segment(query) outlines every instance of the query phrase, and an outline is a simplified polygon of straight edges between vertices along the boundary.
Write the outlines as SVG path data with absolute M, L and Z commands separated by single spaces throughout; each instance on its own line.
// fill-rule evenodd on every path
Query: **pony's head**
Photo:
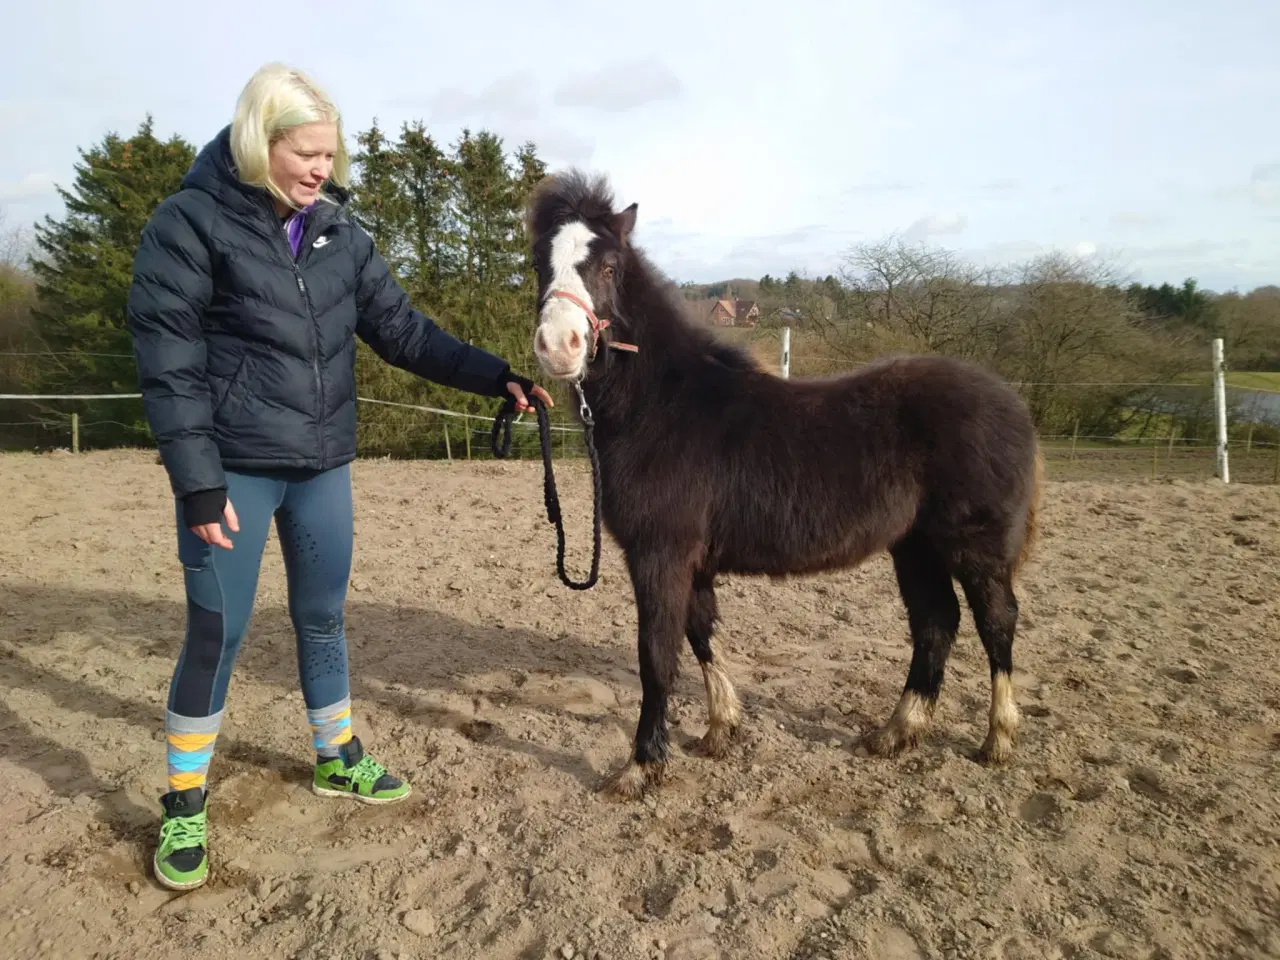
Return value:
M 581 380 L 609 348 L 634 349 L 615 340 L 613 332 L 626 329 L 619 315 L 619 293 L 627 263 L 628 241 L 636 223 L 637 203 L 615 213 L 612 195 L 602 177 L 590 180 L 576 170 L 546 178 L 535 189 L 528 204 L 526 224 L 531 238 L 533 263 L 537 278 L 539 315 L 533 349 L 544 374 L 552 379 Z

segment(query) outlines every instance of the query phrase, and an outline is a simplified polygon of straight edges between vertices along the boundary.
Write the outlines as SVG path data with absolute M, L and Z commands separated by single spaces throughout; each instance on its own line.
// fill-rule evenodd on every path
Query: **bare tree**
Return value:
M 1101 429 L 1114 429 L 1124 417 L 1150 416 L 1162 407 L 1155 389 L 1145 385 L 1169 381 L 1188 368 L 1186 357 L 1176 346 L 1155 336 L 1143 314 L 1126 294 L 1124 278 L 1110 263 L 1051 253 L 1015 266 L 1012 272 L 1008 320 L 994 361 L 1005 376 L 1020 383 L 1037 424 L 1065 426 L 1074 416 Z
M 1274 287 L 1256 289 L 1243 296 L 1233 292 L 1222 295 L 1215 303 L 1219 333 L 1223 337 L 1226 353 L 1237 369 L 1246 369 L 1268 364 L 1280 351 L 1280 290 Z
M 9 226 L 5 210 L 0 207 L 0 268 L 7 268 L 15 270 L 25 270 L 27 258 L 32 249 L 32 238 L 30 229 L 21 225 Z
M 37 301 L 35 279 L 25 264 L 30 247 L 29 233 L 20 227 L 6 226 L 4 211 L 0 209 L 0 392 L 23 392 L 34 370 L 35 360 L 25 354 L 40 349 L 39 339 L 32 321 L 31 312 Z
M 839 273 L 844 285 L 850 292 L 863 328 L 874 331 L 881 347 L 922 350 L 984 360 L 989 352 L 992 327 L 996 320 L 997 289 L 993 272 L 968 262 L 949 250 L 908 243 L 896 236 L 884 241 L 856 246 L 846 254 Z

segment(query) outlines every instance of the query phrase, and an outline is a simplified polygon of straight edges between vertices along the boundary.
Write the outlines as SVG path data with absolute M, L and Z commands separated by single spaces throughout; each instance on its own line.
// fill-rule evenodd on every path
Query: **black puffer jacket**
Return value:
M 321 201 L 310 211 L 296 262 L 268 193 L 241 183 L 233 172 L 228 126 L 201 151 L 178 191 L 160 204 L 143 232 L 135 258 L 128 314 L 145 411 L 176 497 L 184 499 L 189 524 L 214 522 L 225 504 L 225 468 L 330 468 L 353 460 L 356 453 L 355 335 L 361 336 L 384 360 L 428 379 L 484 396 L 505 397 L 508 380 L 531 386 L 498 357 L 456 339 L 412 307 L 367 233 L 346 215 L 346 192 L 330 184 L 331 202 Z

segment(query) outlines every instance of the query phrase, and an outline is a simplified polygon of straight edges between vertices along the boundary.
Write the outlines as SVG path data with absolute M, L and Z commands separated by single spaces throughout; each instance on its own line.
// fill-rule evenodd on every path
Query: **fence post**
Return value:
M 781 377 L 785 379 L 789 378 L 790 356 L 790 327 L 788 326 L 783 328 L 782 335 L 782 341 L 780 363 Z
M 464 415 L 464 422 L 466 445 L 466 458 L 469 462 L 472 458 L 471 447 L 471 435 L 472 433 L 470 425 L 469 415 Z
M 452 459 L 450 441 L 447 418 L 442 418 L 442 425 L 446 449 L 447 458 L 451 463 Z
M 71 415 L 72 439 L 72 453 L 78 453 L 80 448 L 79 435 L 79 418 L 78 413 L 73 412 Z
M 1073 434 L 1072 438 L 1070 459 L 1073 463 L 1076 459 L 1076 449 L 1079 431 L 1079 418 L 1076 418 L 1074 422 Z
M 1223 352 L 1223 338 L 1215 338 L 1212 345 L 1213 357 L 1214 386 L 1217 426 L 1217 463 L 1219 476 L 1224 483 L 1229 483 L 1228 445 L 1225 394 L 1225 381 L 1224 377 L 1225 367 Z

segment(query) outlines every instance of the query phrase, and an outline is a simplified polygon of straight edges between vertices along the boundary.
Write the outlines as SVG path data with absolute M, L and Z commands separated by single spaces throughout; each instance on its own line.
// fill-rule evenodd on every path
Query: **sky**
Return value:
M 376 119 L 385 130 L 419 119 L 446 145 L 464 128 L 493 130 L 513 149 L 530 139 L 553 170 L 573 165 L 609 177 L 620 205 L 639 203 L 636 240 L 672 279 L 698 282 L 796 271 L 814 277 L 837 271 L 855 245 L 897 237 L 944 246 L 977 263 L 1014 263 L 1053 249 L 1110 262 L 1141 283 L 1197 281 L 1220 292 L 1280 282 L 1280 5 L 1273 0 L 1079 0 L 1071 5 L 1030 0 L 718 0 L 652 0 L 634 5 L 562 0 L 552 4 L 382 2 L 368 15 L 351 3 L 236 1 L 194 6 L 158 0 L 120 0 L 110 5 L 69 0 L 14 5 L 5 13 L 8 43 L 0 68 L 0 211 L 10 228 L 63 212 L 54 185 L 70 185 L 78 151 L 113 131 L 128 136 L 150 111 L 160 137 L 176 133 L 201 146 L 229 121 L 241 86 L 261 63 L 277 59 L 311 72 L 342 109 L 349 142 Z

